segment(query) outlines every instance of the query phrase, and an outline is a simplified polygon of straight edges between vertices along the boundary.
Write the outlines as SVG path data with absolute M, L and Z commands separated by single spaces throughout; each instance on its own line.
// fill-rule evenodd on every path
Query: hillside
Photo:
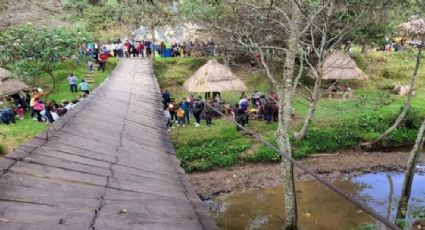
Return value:
M 16 0 L 12 1 L 8 0 L 0 0 L 0 31 L 10 26 L 22 24 L 31 22 L 36 25 L 56 26 L 67 25 L 67 23 L 63 20 L 60 19 L 64 17 L 63 16 L 62 5 L 61 0 Z

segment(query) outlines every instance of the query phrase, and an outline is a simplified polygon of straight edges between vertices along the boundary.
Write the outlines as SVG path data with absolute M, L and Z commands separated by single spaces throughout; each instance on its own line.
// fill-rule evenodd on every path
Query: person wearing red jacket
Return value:
M 99 64 L 98 71 L 102 70 L 103 73 L 105 71 L 107 59 L 109 58 L 109 55 L 105 53 L 102 53 L 99 57 Z

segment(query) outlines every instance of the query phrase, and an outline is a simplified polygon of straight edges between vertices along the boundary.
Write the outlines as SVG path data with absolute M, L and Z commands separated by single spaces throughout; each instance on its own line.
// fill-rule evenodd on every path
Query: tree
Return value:
M 322 6 L 324 9 L 318 15 L 310 27 L 309 32 L 300 42 L 308 52 L 305 58 L 305 61 L 310 69 L 309 74 L 313 77 L 314 81 L 313 89 L 310 89 L 306 86 L 303 87 L 308 91 L 308 96 L 301 95 L 309 101 L 309 108 L 302 127 L 299 132 L 295 133 L 295 137 L 298 139 L 303 139 L 305 138 L 314 118 L 318 102 L 321 96 L 321 87 L 322 79 L 325 73 L 324 66 L 325 58 L 334 50 L 340 47 L 346 35 L 357 28 L 363 23 L 365 16 L 369 13 L 372 3 L 366 4 L 354 1 L 346 4 L 337 4 L 333 1 L 323 1 Z
M 160 0 L 158 1 L 146 0 L 67 0 L 64 7 L 67 11 L 71 13 L 71 18 L 77 23 L 82 23 L 90 33 L 96 40 L 103 41 L 109 40 L 123 35 L 132 36 L 133 32 L 141 26 L 144 26 L 150 29 L 160 26 L 169 25 L 173 25 L 177 14 L 173 6 L 173 1 L 169 0 Z
M 422 152 L 423 147 L 425 140 L 425 120 L 424 120 L 418 132 L 416 140 L 414 145 L 410 153 L 408 161 L 401 193 L 396 216 L 398 223 L 401 227 L 406 217 L 414 176 L 415 170 L 418 163 L 419 158 Z M 402 25 L 402 30 L 406 33 L 413 36 L 421 38 L 421 45 L 418 49 L 414 74 L 413 74 L 410 86 L 413 87 L 415 82 L 420 64 L 421 60 L 421 52 L 425 44 L 425 19 L 419 15 L 411 16 L 408 22 Z M 413 88 L 412 87 L 409 91 L 408 99 L 402 111 L 393 126 L 389 129 L 376 140 L 373 143 L 382 139 L 382 137 L 389 134 L 401 121 L 406 115 L 408 109 L 409 109 L 413 95 Z
M 405 103 L 402 110 L 392 125 L 383 133 L 377 138 L 373 141 L 369 143 L 363 143 L 362 145 L 369 148 L 374 145 L 378 143 L 384 139 L 397 128 L 406 116 L 408 111 L 411 106 L 412 100 L 414 95 L 413 93 L 415 89 L 418 73 L 421 64 L 422 54 L 421 56 L 422 49 L 425 45 L 425 19 L 419 15 L 415 15 L 410 18 L 408 22 L 401 25 L 401 31 L 407 35 L 419 38 L 421 41 L 421 45 L 417 52 L 415 69 L 409 84 L 409 89 L 406 102 Z
M 13 70 L 20 77 L 29 81 L 37 77 L 46 75 L 50 77 L 52 85 L 50 91 L 53 92 L 56 86 L 56 80 L 53 72 L 57 69 L 59 63 L 63 60 L 77 54 L 78 48 L 88 37 L 86 33 L 82 31 L 59 28 L 52 29 L 47 27 L 37 28 L 29 24 L 24 25 L 12 28 L 0 34 L 0 48 L 2 55 L 0 62 L 0 66 L 6 67 Z

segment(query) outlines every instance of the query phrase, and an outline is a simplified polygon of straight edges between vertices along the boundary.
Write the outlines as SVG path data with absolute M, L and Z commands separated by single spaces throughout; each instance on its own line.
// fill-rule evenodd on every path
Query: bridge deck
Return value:
M 101 85 L 91 96 L 84 100 L 71 112 L 59 120 L 46 132 L 39 135 L 0 160 L 0 230 L 71 230 L 94 229 L 106 230 L 175 229 L 216 229 L 215 225 L 189 183 L 174 154 L 174 150 L 164 125 L 159 88 L 153 73 L 151 62 L 147 60 L 124 59 L 117 67 L 112 76 Z

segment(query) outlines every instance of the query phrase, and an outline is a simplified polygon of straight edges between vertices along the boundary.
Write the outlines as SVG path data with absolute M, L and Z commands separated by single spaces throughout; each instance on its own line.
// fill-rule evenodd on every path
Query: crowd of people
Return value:
M 29 117 L 35 120 L 35 121 L 42 122 L 52 123 L 64 115 L 73 108 L 89 94 L 85 93 L 77 96 L 75 100 L 69 101 L 64 100 L 60 104 L 53 100 L 49 101 L 43 101 L 46 95 L 44 94 L 42 89 L 38 88 L 34 88 L 31 93 L 29 92 L 21 92 L 18 94 L 13 95 L 0 100 L 0 124 L 5 124 L 7 125 L 16 123 L 16 119 L 25 119 L 25 111 L 31 112 Z
M 100 45 L 95 43 L 88 43 L 83 46 L 83 50 L 88 57 L 88 65 L 93 67 L 93 63 L 99 63 L 99 69 L 104 69 L 105 58 L 112 56 L 120 58 L 143 57 L 149 57 L 156 53 L 162 57 L 193 56 L 191 55 L 202 56 L 214 56 L 216 47 L 214 42 L 212 40 L 206 41 L 201 41 L 167 42 L 154 43 L 148 40 L 143 40 L 139 41 L 132 39 L 123 41 L 118 39 L 109 44 Z
M 207 126 L 212 125 L 212 117 L 216 115 L 216 112 L 212 108 L 214 103 L 212 100 L 204 101 L 201 96 L 196 98 L 192 95 L 182 99 L 181 101 L 177 103 L 174 98 L 172 98 L 168 90 L 164 90 L 162 94 L 164 110 L 164 114 L 167 119 L 167 127 L 170 132 L 174 128 L 173 123 L 180 127 L 184 127 L 189 124 L 192 117 L 195 119 L 194 126 L 197 127 L 201 126 L 201 120 L 205 120 Z
M 163 104 L 164 108 L 164 114 L 167 119 L 167 127 L 169 131 L 174 128 L 173 123 L 179 127 L 184 127 L 190 124 L 190 119 L 193 117 L 196 121 L 192 124 L 198 128 L 201 124 L 201 120 L 205 120 L 207 126 L 212 125 L 212 117 L 220 117 L 222 113 L 226 113 L 226 106 L 219 96 L 219 92 L 214 94 L 218 97 L 209 97 L 207 93 L 204 101 L 201 96 L 197 97 L 190 95 L 186 98 L 182 98 L 180 102 L 176 102 L 171 96 L 168 90 L 164 90 L 162 93 Z M 278 120 L 278 108 L 277 103 L 279 99 L 277 95 L 273 93 L 266 95 L 255 92 L 250 99 L 245 96 L 241 96 L 239 102 L 228 108 L 234 119 L 240 126 L 245 126 L 251 118 L 258 120 L 263 120 L 269 123 Z M 240 131 L 241 129 L 238 125 L 236 130 Z

